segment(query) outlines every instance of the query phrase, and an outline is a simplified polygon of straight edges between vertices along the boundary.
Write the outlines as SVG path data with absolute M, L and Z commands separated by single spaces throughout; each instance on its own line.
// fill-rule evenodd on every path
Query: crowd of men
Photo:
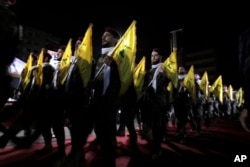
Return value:
M 150 144 L 153 159 L 159 158 L 162 154 L 161 143 L 167 141 L 167 125 L 170 120 L 175 123 L 177 129 L 176 133 L 180 142 L 185 143 L 187 137 L 186 130 L 187 124 L 190 123 L 192 130 L 196 131 L 199 136 L 203 120 L 207 128 L 209 128 L 211 120 L 217 117 L 223 117 L 226 119 L 234 119 L 238 117 L 243 106 L 239 106 L 236 100 L 230 100 L 227 94 L 226 85 L 224 91 L 224 102 L 222 105 L 213 94 L 207 100 L 199 89 L 199 74 L 196 79 L 198 103 L 194 103 L 190 94 L 183 84 L 183 80 L 187 74 L 187 70 L 185 66 L 179 64 L 178 71 L 178 86 L 174 92 L 174 101 L 170 100 L 170 93 L 167 89 L 170 80 L 162 66 L 165 56 L 161 49 L 157 48 L 152 49 L 151 54 L 151 67 L 146 71 L 144 81 L 143 90 L 143 96 L 138 99 L 133 81 L 125 93 L 120 96 L 121 82 L 117 64 L 110 55 L 116 45 L 122 36 L 114 29 L 110 27 L 106 27 L 103 32 L 101 53 L 92 62 L 92 68 L 91 79 L 88 85 L 84 86 L 80 69 L 78 65 L 79 61 L 77 51 L 83 39 L 83 36 L 76 39 L 72 54 L 70 60 L 70 64 L 66 71 L 60 71 L 60 64 L 63 55 L 66 49 L 66 45 L 58 46 L 58 50 L 54 62 L 58 62 L 58 66 L 52 66 L 52 57 L 44 48 L 38 57 L 31 55 L 32 68 L 30 72 L 23 70 L 18 91 L 20 91 L 20 96 L 17 100 L 8 110 L 15 110 L 20 112 L 20 116 L 16 119 L 10 127 L 1 126 L 3 134 L 0 138 L 0 147 L 4 148 L 10 140 L 16 144 L 16 148 L 23 148 L 30 147 L 35 140 L 41 135 L 45 141 L 42 149 L 37 151 L 37 154 L 47 154 L 53 151 L 52 140 L 52 129 L 57 142 L 57 154 L 59 158 L 65 157 L 65 125 L 69 128 L 71 139 L 71 150 L 68 156 L 68 163 L 72 166 L 85 166 L 84 147 L 91 132 L 95 132 L 96 138 L 92 143 L 99 151 L 103 159 L 104 166 L 116 167 L 116 136 L 124 136 L 126 126 L 130 135 L 130 142 L 131 150 L 136 154 L 139 152 L 137 140 L 137 134 L 135 124 L 135 118 L 139 122 L 140 132 L 140 136 Z M 1 13 L 5 11 L 8 16 L 1 18 L 1 29 L 2 27 L 2 21 L 8 21 L 3 23 L 4 26 L 10 25 L 14 29 L 8 28 L 9 33 L 3 33 L 6 29 L 1 30 L 1 46 L 6 46 L 7 50 L 1 49 L 0 55 L 14 55 L 16 44 L 18 42 L 15 22 L 10 22 L 16 17 L 5 7 L 1 6 Z M 5 70 L 8 65 L 12 62 L 13 58 L 10 56 L 0 61 L 1 75 L 1 108 L 6 103 L 7 99 L 12 92 L 5 88 L 10 88 L 8 75 Z M 120 126 L 117 130 L 117 111 L 121 111 Z M 24 137 L 18 137 L 17 134 L 22 130 L 26 131 Z M 38 73 L 42 71 L 42 83 L 39 83 Z

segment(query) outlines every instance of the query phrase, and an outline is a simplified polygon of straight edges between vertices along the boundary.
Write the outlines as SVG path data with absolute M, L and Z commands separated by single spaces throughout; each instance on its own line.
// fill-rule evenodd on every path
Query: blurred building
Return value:
M 213 49 L 207 49 L 209 50 L 204 50 L 191 53 L 185 55 L 184 60 L 185 58 L 185 64 L 187 67 L 191 67 L 192 64 L 194 67 L 195 73 L 201 74 L 200 75 L 201 77 L 206 70 L 207 72 L 209 81 L 212 82 L 214 82 L 220 74 L 217 72 L 219 71 L 218 66 L 219 68 L 218 53 Z
M 42 48 L 46 48 L 50 50 L 51 54 L 53 51 L 57 50 L 58 47 L 61 39 L 50 34 L 34 28 L 27 26 L 20 26 L 19 29 L 21 32 L 19 37 L 20 41 L 18 48 L 18 52 L 13 61 L 10 65 L 8 70 L 10 74 L 12 77 L 11 87 L 16 88 L 18 87 L 20 75 L 22 70 L 26 63 L 27 59 L 31 52 L 35 54 L 39 55 L 40 52 Z
M 50 50 L 57 50 L 58 47 L 60 43 L 61 39 L 49 33 L 27 26 L 23 26 L 22 29 L 23 33 L 20 41 L 20 45 L 18 47 L 19 52 L 18 53 L 17 57 L 26 62 L 26 60 L 31 52 L 32 52 L 35 54 L 39 54 L 42 48 L 44 48 L 44 47 Z

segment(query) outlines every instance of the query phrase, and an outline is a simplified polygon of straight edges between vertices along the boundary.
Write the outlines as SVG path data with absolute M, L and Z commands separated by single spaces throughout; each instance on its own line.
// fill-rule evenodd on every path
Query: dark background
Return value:
M 69 38 L 75 39 L 79 36 L 83 36 L 90 22 L 94 24 L 93 31 L 93 37 L 94 47 L 99 49 L 102 32 L 106 26 L 112 26 L 118 30 L 122 35 L 134 19 L 137 21 L 137 45 L 138 53 L 142 55 L 149 56 L 152 48 L 157 47 L 161 48 L 165 53 L 167 57 L 170 53 L 171 44 L 170 39 L 170 31 L 178 29 L 183 29 L 182 34 L 177 40 L 180 42 L 183 49 L 183 54 L 185 54 L 213 48 L 217 50 L 219 54 L 220 67 L 219 72 L 223 77 L 223 81 L 227 84 L 231 84 L 235 87 L 241 87 L 239 69 L 239 35 L 246 31 L 250 26 L 249 12 L 243 8 L 247 5 L 241 4 L 224 4 L 220 6 L 216 3 L 204 4 L 184 4 L 178 3 L 174 4 L 168 3 L 159 3 L 155 2 L 147 3 L 135 4 L 128 1 L 120 1 L 109 3 L 105 1 L 101 1 L 102 3 L 91 1 L 81 1 L 73 0 L 69 1 L 49 0 L 16 0 L 16 5 L 11 8 L 15 11 L 18 16 L 20 23 L 38 28 L 54 35 L 62 38 L 61 44 L 66 44 Z

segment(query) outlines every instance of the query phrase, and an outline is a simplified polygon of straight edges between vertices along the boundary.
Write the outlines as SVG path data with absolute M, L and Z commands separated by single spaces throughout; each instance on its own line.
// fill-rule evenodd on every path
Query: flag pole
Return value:
M 171 34 L 174 33 L 181 31 L 183 31 L 183 29 L 181 28 L 176 30 L 170 31 Z
M 170 31 L 170 33 L 172 36 L 172 41 L 170 42 L 171 46 L 171 51 L 175 50 L 175 48 L 177 52 L 177 32 L 182 32 L 183 31 L 182 27 L 181 29 L 177 29 L 177 30 Z
M 94 78 L 93 77 L 93 81 L 99 76 L 101 72 L 104 68 L 105 67 L 105 63 L 103 63 L 99 70 L 96 74 Z
M 170 33 L 172 36 L 170 43 L 170 45 L 171 49 L 170 47 L 172 53 L 174 50 L 177 54 L 177 62 L 183 63 L 182 62 L 182 56 L 179 54 L 178 53 L 179 51 L 177 41 L 177 34 L 178 32 L 182 32 L 184 30 L 181 28 L 179 29 L 175 29 L 177 30 L 170 31 Z

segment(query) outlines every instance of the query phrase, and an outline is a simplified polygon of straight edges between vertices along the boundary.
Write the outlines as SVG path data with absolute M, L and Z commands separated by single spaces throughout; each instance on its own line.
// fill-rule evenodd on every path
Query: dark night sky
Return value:
M 94 41 L 98 46 L 104 27 L 108 26 L 112 26 L 119 30 L 122 35 L 133 20 L 137 20 L 137 42 L 138 50 L 145 50 L 147 55 L 153 47 L 159 47 L 163 49 L 168 57 L 170 49 L 170 31 L 183 28 L 183 35 L 181 39 L 184 53 L 189 53 L 195 51 L 199 51 L 204 49 L 215 48 L 220 51 L 220 55 L 222 63 L 221 72 L 227 82 L 230 82 L 232 74 L 238 76 L 238 39 L 240 34 L 247 29 L 250 28 L 249 13 L 238 7 L 230 8 L 222 8 L 217 5 L 209 5 L 205 4 L 198 6 L 186 8 L 176 6 L 165 3 L 163 7 L 160 3 L 151 4 L 146 7 L 131 4 L 122 4 L 118 5 L 110 4 L 100 5 L 86 4 L 82 4 L 83 2 L 75 0 L 67 1 L 63 1 L 56 0 L 52 1 L 44 0 L 17 0 L 17 3 L 13 9 L 17 14 L 21 23 L 29 25 L 51 33 L 62 38 L 64 44 L 71 38 L 76 38 L 83 35 L 91 21 L 94 25 L 93 30 Z M 238 86 L 237 79 L 232 79 L 232 84 Z M 219 8 L 211 8 L 216 6 Z

